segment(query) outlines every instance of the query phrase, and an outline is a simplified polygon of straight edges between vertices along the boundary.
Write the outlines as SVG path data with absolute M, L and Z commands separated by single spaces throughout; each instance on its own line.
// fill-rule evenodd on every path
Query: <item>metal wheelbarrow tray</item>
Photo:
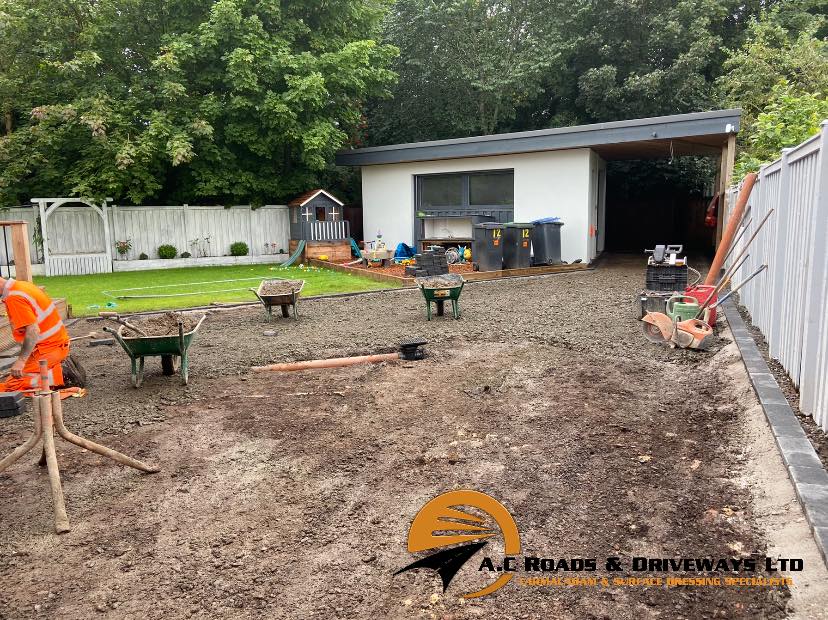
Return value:
M 445 301 L 450 301 L 452 305 L 453 316 L 456 320 L 460 318 L 459 298 L 466 281 L 458 274 L 447 274 L 440 276 L 433 276 L 416 278 L 417 285 L 421 290 L 426 302 L 427 310 L 427 318 L 430 322 L 432 315 L 432 302 L 436 304 L 437 308 L 437 316 L 443 316 L 444 312 L 444 305 Z M 454 286 L 445 286 L 433 283 L 439 280 L 454 283 Z
M 205 319 L 206 313 L 191 331 L 185 333 L 183 325 L 179 323 L 179 333 L 174 335 L 154 336 L 126 336 L 123 332 L 129 328 L 121 326 L 116 330 L 107 327 L 103 329 L 112 334 L 130 358 L 131 362 L 131 378 L 133 387 L 137 388 L 141 387 L 143 380 L 145 357 L 161 356 L 162 371 L 164 375 L 169 376 L 174 374 L 178 367 L 183 385 L 188 385 L 188 351 L 196 333 Z
M 263 280 L 257 289 L 250 289 L 262 303 L 269 317 L 272 318 L 272 314 L 274 306 L 281 306 L 282 316 L 289 319 L 289 310 L 292 305 L 294 319 L 298 321 L 298 300 L 305 284 L 305 280 Z M 296 288 L 290 293 L 274 295 L 263 294 L 262 289 L 268 281 L 290 282 L 288 283 L 298 284 L 298 288 Z

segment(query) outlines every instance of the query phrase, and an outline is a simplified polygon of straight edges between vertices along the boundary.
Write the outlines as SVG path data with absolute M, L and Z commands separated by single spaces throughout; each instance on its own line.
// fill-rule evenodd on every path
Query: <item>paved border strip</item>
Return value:
M 824 561 L 828 566 L 828 475 L 807 436 L 765 361 L 732 300 L 724 302 L 724 312 L 755 391 L 759 399 L 796 492 Z

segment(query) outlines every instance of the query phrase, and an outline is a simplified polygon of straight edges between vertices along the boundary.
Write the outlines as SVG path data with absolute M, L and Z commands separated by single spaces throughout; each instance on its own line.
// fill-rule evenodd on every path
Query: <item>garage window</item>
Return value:
M 425 175 L 417 177 L 417 209 L 452 208 L 467 209 L 471 207 L 483 207 L 487 206 L 512 207 L 514 202 L 514 174 L 512 170 L 466 173 Z
M 514 175 L 512 171 L 503 173 L 486 173 L 469 175 L 469 204 L 476 206 L 487 206 L 491 205 L 510 206 L 514 204 Z

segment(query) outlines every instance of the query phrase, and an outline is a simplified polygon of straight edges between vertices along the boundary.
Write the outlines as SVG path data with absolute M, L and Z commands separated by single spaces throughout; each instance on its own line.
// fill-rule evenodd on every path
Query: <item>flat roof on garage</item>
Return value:
M 730 136 L 740 129 L 741 109 L 722 110 L 628 120 L 587 125 L 454 139 L 391 145 L 340 151 L 336 156 L 337 165 L 360 166 L 525 153 L 590 147 L 606 160 L 666 158 L 681 155 L 720 155 Z

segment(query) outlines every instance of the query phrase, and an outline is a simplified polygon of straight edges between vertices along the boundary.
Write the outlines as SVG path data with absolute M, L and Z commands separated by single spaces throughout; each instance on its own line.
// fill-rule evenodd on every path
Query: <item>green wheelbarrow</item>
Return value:
M 459 298 L 466 281 L 459 274 L 447 274 L 445 275 L 416 278 L 417 284 L 425 298 L 427 309 L 427 318 L 430 322 L 432 315 L 432 303 L 436 303 L 437 316 L 443 316 L 445 301 L 451 301 L 453 316 L 456 320 L 460 318 Z
M 178 335 L 160 336 L 126 336 L 123 331 L 129 329 L 125 326 L 120 326 L 117 330 L 109 327 L 104 327 L 104 331 L 112 334 L 130 358 L 131 362 L 131 378 L 133 387 L 137 388 L 141 387 L 143 381 L 145 357 L 161 357 L 162 373 L 167 376 L 175 375 L 176 369 L 180 371 L 181 380 L 183 385 L 188 385 L 188 350 L 196 333 L 205 319 L 205 314 L 192 330 L 185 333 L 183 324 L 179 323 L 179 331 Z

